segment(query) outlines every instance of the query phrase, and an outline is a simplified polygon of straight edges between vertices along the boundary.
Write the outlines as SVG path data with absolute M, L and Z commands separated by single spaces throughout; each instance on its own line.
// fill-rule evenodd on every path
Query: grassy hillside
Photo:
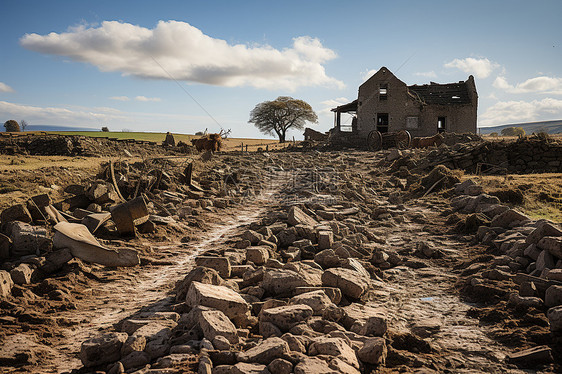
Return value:
M 557 134 L 562 133 L 562 120 L 557 120 L 553 121 L 547 121 L 535 122 L 512 124 L 491 127 L 487 127 L 479 128 L 480 133 L 483 135 L 489 134 L 493 132 L 500 134 L 502 129 L 509 127 L 521 127 L 525 130 L 526 134 L 531 134 L 534 132 L 536 133 L 541 131 L 545 131 L 550 134 Z

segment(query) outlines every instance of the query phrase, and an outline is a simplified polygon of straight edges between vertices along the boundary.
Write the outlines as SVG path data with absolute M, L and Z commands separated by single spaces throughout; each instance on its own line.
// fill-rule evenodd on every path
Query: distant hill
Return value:
M 25 130 L 26 131 L 100 131 L 101 128 L 90 128 L 82 127 L 66 126 L 62 126 L 40 125 L 28 125 Z
M 480 134 L 484 135 L 489 134 L 493 132 L 500 134 L 502 129 L 509 127 L 520 127 L 524 129 L 527 134 L 537 133 L 538 132 L 545 131 L 550 134 L 557 134 L 562 133 L 562 120 L 554 120 L 550 121 L 532 122 L 524 123 L 512 124 L 490 127 L 482 127 L 478 128 Z

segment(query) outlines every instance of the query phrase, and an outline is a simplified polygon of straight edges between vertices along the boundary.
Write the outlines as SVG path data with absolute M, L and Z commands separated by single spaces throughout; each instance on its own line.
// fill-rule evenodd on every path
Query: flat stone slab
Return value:
M 272 323 L 280 329 L 280 330 L 287 331 L 296 324 L 308 320 L 314 313 L 312 308 L 306 305 L 290 305 L 267 309 L 262 311 L 259 318 L 261 322 L 268 322 Z
M 318 222 L 308 215 L 302 211 L 299 207 L 294 206 L 290 208 L 287 221 L 290 225 L 295 226 L 301 224 L 314 227 L 314 226 L 318 225 Z
M 283 339 L 276 337 L 271 337 L 259 343 L 254 347 L 244 352 L 239 352 L 238 357 L 239 361 L 246 362 L 255 363 L 268 364 L 275 359 L 283 356 L 289 353 L 289 346 Z
M 524 350 L 507 355 L 507 360 L 512 363 L 524 366 L 529 365 L 533 365 L 537 363 L 549 363 L 553 361 L 552 353 L 552 349 L 550 347 L 543 345 Z
M 250 309 L 249 305 L 238 293 L 227 287 L 200 283 L 198 282 L 192 282 L 188 291 L 186 298 L 186 304 L 191 307 L 202 305 L 222 311 L 227 317 L 231 319 L 235 317 L 247 314 Z
M 84 341 L 81 346 L 80 357 L 82 364 L 86 367 L 90 367 L 117 361 L 121 358 L 121 350 L 123 343 L 127 340 L 128 336 L 127 333 L 118 333 L 112 332 Z
M 231 275 L 231 265 L 229 259 L 226 257 L 201 256 L 200 256 L 195 258 L 195 262 L 197 266 L 201 266 L 213 269 L 217 271 L 221 277 L 225 278 L 229 278 Z
M 336 287 L 340 289 L 343 294 L 354 299 L 360 298 L 367 290 L 370 284 L 370 280 L 358 272 L 350 269 L 342 268 L 331 268 L 326 270 L 322 276 L 322 284 L 325 286 Z
M 238 339 L 237 331 L 236 327 L 224 313 L 218 310 L 202 310 L 199 315 L 198 321 L 204 335 L 204 337 L 211 341 L 216 337 L 221 336 L 227 339 L 230 344 L 237 344 L 239 340 Z
M 299 287 L 316 286 L 296 272 L 291 270 L 281 269 L 273 269 L 271 270 L 267 270 L 264 276 L 262 287 L 268 292 L 273 295 L 293 293 L 296 288 Z

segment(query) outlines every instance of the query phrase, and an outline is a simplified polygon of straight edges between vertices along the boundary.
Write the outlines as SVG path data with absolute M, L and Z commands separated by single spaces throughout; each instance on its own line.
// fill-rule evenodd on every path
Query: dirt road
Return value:
M 512 351 L 489 338 L 491 330 L 466 314 L 474 305 L 463 301 L 456 287 L 460 272 L 454 267 L 472 257 L 473 244 L 451 231 L 444 214 L 449 208 L 449 200 L 441 198 L 414 199 L 403 202 L 396 200 L 390 176 L 374 173 L 382 157 L 368 155 L 360 165 L 356 162 L 363 154 L 347 156 L 335 153 L 324 155 L 277 155 L 268 160 L 270 180 L 255 198 L 243 200 L 240 204 L 214 215 L 206 230 L 187 243 L 161 241 L 150 245 L 158 260 L 133 269 L 117 271 L 95 268 L 88 287 L 81 288 L 82 297 L 75 299 L 76 309 L 59 311 L 52 317 L 59 322 L 51 336 L 33 337 L 33 331 L 7 337 L 6 344 L 20 345 L 23 350 L 34 351 L 36 365 L 21 367 L 22 372 L 49 373 L 69 372 L 82 367 L 78 355 L 81 343 L 103 331 L 112 331 L 114 325 L 141 312 L 171 311 L 175 302 L 173 287 L 193 268 L 195 256 L 210 249 L 219 252 L 231 247 L 251 223 L 260 223 L 265 216 L 287 217 L 287 203 L 302 204 L 313 196 L 321 199 L 309 205 L 328 214 L 343 214 L 335 224 L 356 228 L 356 234 L 339 237 L 339 241 L 351 246 L 353 238 L 359 238 L 358 247 L 365 245 L 384 250 L 400 260 L 385 258 L 377 263 L 378 269 L 365 265 L 378 279 L 362 301 L 367 306 L 384 310 L 388 326 L 387 340 L 392 343 L 384 367 L 379 368 L 380 372 L 412 371 L 418 368 L 424 372 L 524 372 L 504 362 L 505 356 Z M 360 243 L 364 226 L 376 238 L 375 243 Z M 310 183 L 306 178 L 311 174 L 308 167 L 313 159 L 324 167 L 315 169 Z M 339 178 L 332 178 L 337 171 Z

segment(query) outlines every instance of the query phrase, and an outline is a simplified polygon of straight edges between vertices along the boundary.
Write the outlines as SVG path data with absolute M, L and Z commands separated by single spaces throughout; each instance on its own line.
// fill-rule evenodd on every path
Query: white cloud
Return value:
M 372 69 L 371 70 L 367 70 L 361 73 L 361 77 L 363 81 L 367 81 L 370 77 L 374 75 L 378 70 Z
M 331 109 L 344 104 L 351 102 L 352 101 L 344 97 L 340 97 L 338 98 L 330 99 L 320 102 L 320 103 L 323 107 L 322 109 L 318 111 L 319 116 L 320 115 L 328 115 L 333 116 Z
M 128 101 L 130 100 L 129 97 L 125 96 L 114 96 L 109 98 L 112 100 L 121 101 Z
M 150 98 L 143 96 L 136 96 L 135 99 L 136 101 L 149 102 L 147 101 L 159 102 L 162 100 L 158 97 Z
M 0 82 L 0 92 L 14 92 L 13 88 L 2 82 Z
M 493 70 L 500 67 L 500 65 L 485 58 L 469 58 L 471 57 L 463 59 L 456 59 L 444 65 L 447 68 L 456 68 L 466 73 L 471 74 L 478 78 L 486 78 L 490 76 Z
M 118 128 L 128 127 L 132 129 L 159 130 L 163 129 L 154 129 L 154 123 L 160 123 L 164 121 L 170 126 L 169 132 L 174 128 L 178 131 L 186 132 L 190 131 L 186 124 L 192 123 L 196 126 L 203 126 L 216 127 L 215 123 L 207 116 L 193 116 L 159 113 L 149 113 L 127 112 L 113 108 L 103 107 L 43 107 L 0 101 L 0 118 L 25 118 L 28 122 L 36 124 L 63 126 L 81 127 L 98 127 L 102 124 Z
M 541 93 L 562 95 L 562 78 L 542 76 L 531 78 L 521 83 L 519 83 L 514 86 L 508 83 L 507 79 L 502 76 L 498 76 L 493 83 L 494 88 L 501 89 L 509 93 Z
M 534 100 L 530 102 L 522 101 L 513 101 L 499 102 L 488 108 L 479 118 L 479 126 L 485 127 L 512 123 L 527 122 L 562 118 L 562 100 L 550 98 L 546 98 L 541 100 Z
M 413 75 L 420 76 L 428 78 L 435 78 L 437 77 L 437 73 L 436 75 L 435 71 L 431 71 L 427 72 L 417 72 Z
M 344 83 L 326 75 L 323 63 L 336 57 L 335 52 L 323 46 L 318 39 L 306 36 L 294 38 L 292 47 L 279 50 L 267 45 L 250 46 L 241 44 L 231 45 L 224 40 L 213 38 L 187 23 L 174 21 L 160 21 L 154 29 L 150 29 L 127 23 L 112 21 L 105 21 L 98 28 L 81 26 L 72 28 L 63 33 L 51 33 L 46 35 L 26 34 L 20 40 L 21 46 L 40 53 L 65 56 L 75 61 L 89 63 L 96 66 L 102 71 L 117 71 L 138 77 L 157 79 L 172 79 L 206 84 L 232 87 L 237 86 L 252 86 L 258 88 L 281 89 L 293 90 L 301 86 L 334 86 L 343 89 Z

